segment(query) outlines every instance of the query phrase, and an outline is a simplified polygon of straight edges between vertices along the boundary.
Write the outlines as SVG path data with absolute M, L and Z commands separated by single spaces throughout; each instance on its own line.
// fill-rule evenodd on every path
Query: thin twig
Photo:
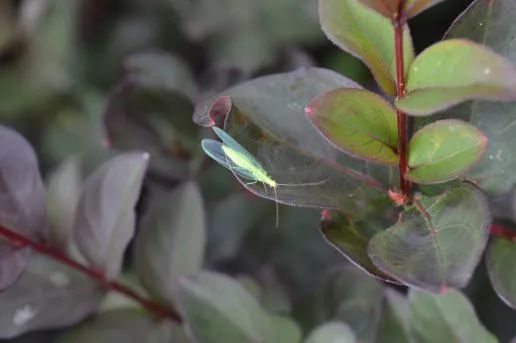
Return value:
M 182 319 L 175 309 L 166 307 L 156 302 L 146 298 L 124 285 L 114 280 L 108 280 L 103 272 L 82 264 L 72 259 L 64 253 L 56 249 L 47 246 L 39 242 L 31 240 L 25 236 L 4 227 L 0 225 L 0 236 L 4 237 L 11 245 L 18 247 L 28 247 L 58 262 L 76 270 L 96 280 L 105 288 L 122 294 L 129 298 L 133 299 L 150 312 L 158 317 L 165 318 L 169 318 L 181 324 Z

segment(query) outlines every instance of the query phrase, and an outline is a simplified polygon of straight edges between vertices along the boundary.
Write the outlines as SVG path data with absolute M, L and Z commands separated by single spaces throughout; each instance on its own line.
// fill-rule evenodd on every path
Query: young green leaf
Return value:
M 337 321 L 333 321 L 321 325 L 314 329 L 310 334 L 304 343 L 326 343 L 330 342 L 349 343 L 353 343 L 358 342 L 355 335 L 350 327 L 344 323 Z
M 177 290 L 180 277 L 199 271 L 203 263 L 206 236 L 205 219 L 202 196 L 197 185 L 191 181 L 180 186 L 172 192 L 157 190 L 151 193 L 152 197 L 148 210 L 143 217 L 140 224 L 140 230 L 135 242 L 135 268 L 138 275 L 145 287 L 159 298 L 173 305 Z
M 134 208 L 139 197 L 140 192 L 149 157 L 147 153 L 127 153 L 118 156 L 106 162 L 96 169 L 86 180 L 81 193 L 76 213 L 74 228 L 74 234 L 75 240 L 80 250 L 91 264 L 105 272 L 108 278 L 115 278 L 121 270 L 123 257 L 126 248 L 134 233 L 135 217 Z
M 449 287 L 461 288 L 467 284 L 484 250 L 489 234 L 490 214 L 489 209 L 485 196 L 476 188 L 472 185 L 465 183 L 450 189 L 440 196 L 432 197 L 423 196 L 420 200 L 415 199 L 415 206 L 403 212 L 398 223 L 386 230 L 375 235 L 372 239 L 369 246 L 369 255 L 377 267 L 408 285 L 438 293 Z
M 341 88 L 324 94 L 311 101 L 305 110 L 307 116 L 324 137 L 332 144 L 350 155 L 380 163 L 394 165 L 398 164 L 398 156 L 396 151 L 398 142 L 398 137 L 396 113 L 390 104 L 383 98 L 369 91 L 349 88 Z
M 509 306 L 516 309 L 516 264 L 513 262 L 516 261 L 516 242 L 503 238 L 495 237 L 490 243 L 487 252 L 486 262 L 490 280 L 494 289 L 501 299 Z
M 329 39 L 342 49 L 363 60 L 370 69 L 381 88 L 390 95 L 395 95 L 395 78 L 396 73 L 394 47 L 394 30 L 391 21 L 367 7 L 358 0 L 319 0 L 319 10 L 320 20 L 323 30 Z M 408 26 L 404 26 L 404 56 L 407 68 L 414 56 L 411 37 Z
M 364 4 L 374 9 L 378 12 L 391 19 L 395 19 L 398 17 L 402 3 L 402 0 L 361 0 Z M 413 17 L 432 6 L 437 4 L 444 0 L 405 0 L 404 3 L 403 13 L 407 18 Z
M 440 183 L 452 180 L 463 174 L 474 165 L 479 162 L 484 155 L 487 147 L 487 137 L 473 125 L 463 121 L 450 119 L 435 122 L 424 127 L 417 132 L 410 141 L 409 148 L 408 164 L 410 169 L 406 176 L 409 180 L 417 183 L 426 184 Z
M 411 334 L 414 342 L 423 343 L 445 342 L 456 343 L 495 343 L 499 341 L 481 324 L 472 305 L 464 295 L 458 291 L 454 290 L 447 291 L 445 295 L 433 295 L 419 290 L 411 289 L 409 295 L 411 310 Z
M 434 44 L 421 53 L 410 66 L 407 77 L 407 96 L 396 100 L 396 106 L 403 111 L 413 115 L 429 115 L 467 100 L 476 99 L 507 101 L 516 100 L 516 68 L 510 61 L 486 47 L 464 39 L 451 39 Z
M 491 194 L 501 194 L 509 191 L 516 182 L 516 155 L 514 149 L 516 142 L 516 108 L 515 102 L 506 102 L 472 101 L 453 108 L 438 117 L 443 118 L 457 118 L 467 121 L 476 126 L 486 134 L 489 139 L 488 149 L 486 153 L 486 158 L 468 173 L 467 177 L 487 192 Z M 445 38 L 464 38 L 486 45 L 516 64 L 516 26 L 513 21 L 516 16 L 516 2 L 512 0 L 499 0 L 493 1 L 477 0 L 452 24 Z M 416 118 L 416 127 L 427 123 L 428 117 Z

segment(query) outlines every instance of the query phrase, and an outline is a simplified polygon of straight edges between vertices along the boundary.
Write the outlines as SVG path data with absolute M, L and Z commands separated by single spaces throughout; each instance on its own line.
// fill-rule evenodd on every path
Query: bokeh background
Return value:
M 263 283 L 277 285 L 294 300 L 296 317 L 301 321 L 311 321 L 303 307 L 313 295 L 321 275 L 335 266 L 347 263 L 323 239 L 317 230 L 320 214 L 316 211 L 280 207 L 280 228 L 274 229 L 274 204 L 246 193 L 227 171 L 206 161 L 199 148 L 200 137 L 208 134 L 190 121 L 195 103 L 232 85 L 259 76 L 314 65 L 335 70 L 374 90 L 374 80 L 360 61 L 338 49 L 325 38 L 317 22 L 317 0 L 0 0 L 0 123 L 14 128 L 30 140 L 37 152 L 43 174 L 48 182 L 67 165 L 79 164 L 84 177 L 100 163 L 120 151 L 137 149 L 150 151 L 152 158 L 151 167 L 139 208 L 145 207 L 146 189 L 153 187 L 171 188 L 185 179 L 195 179 L 200 182 L 208 216 L 207 267 L 234 275 L 252 275 Z M 487 279 L 484 264 L 480 264 L 473 281 L 466 291 L 484 324 L 504 342 L 516 335 L 516 314 L 496 298 Z M 416 48 L 420 51 L 440 39 L 455 17 L 467 7 L 471 0 L 448 0 L 417 17 L 410 23 Z M 29 334 L 12 342 L 47 342 L 55 332 Z M 271 306 L 290 306 L 271 294 Z M 129 274 L 133 266 L 129 262 L 126 267 Z

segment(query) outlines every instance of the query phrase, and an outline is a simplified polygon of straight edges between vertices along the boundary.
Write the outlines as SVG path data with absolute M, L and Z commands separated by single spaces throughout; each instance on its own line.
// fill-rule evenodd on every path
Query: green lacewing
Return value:
M 281 184 L 276 182 L 267 172 L 258 160 L 248 151 L 234 139 L 224 131 L 217 127 L 213 127 L 215 134 L 220 138 L 222 142 L 210 139 L 203 139 L 201 144 L 205 153 L 220 164 L 233 172 L 242 178 L 251 181 L 245 185 L 251 185 L 259 182 L 272 188 L 275 194 L 276 206 L 276 228 L 278 225 L 278 211 L 277 190 L 278 186 L 286 186 L 290 187 L 297 186 L 311 186 L 320 185 L 326 181 L 312 183 L 290 184 Z

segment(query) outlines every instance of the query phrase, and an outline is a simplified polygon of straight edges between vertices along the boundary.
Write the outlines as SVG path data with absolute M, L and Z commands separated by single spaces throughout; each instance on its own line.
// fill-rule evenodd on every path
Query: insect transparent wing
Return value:
M 219 163 L 239 176 L 246 179 L 255 181 L 255 179 L 252 174 L 248 171 L 239 167 L 230 160 L 223 151 L 221 142 L 209 139 L 203 139 L 201 144 L 203 149 L 206 154 Z
M 213 129 L 217 136 L 221 139 L 224 144 L 246 156 L 247 159 L 252 162 L 256 166 L 261 168 L 261 165 L 252 154 L 248 151 L 239 143 L 224 131 L 223 130 L 218 128 L 219 127 L 213 127 Z

